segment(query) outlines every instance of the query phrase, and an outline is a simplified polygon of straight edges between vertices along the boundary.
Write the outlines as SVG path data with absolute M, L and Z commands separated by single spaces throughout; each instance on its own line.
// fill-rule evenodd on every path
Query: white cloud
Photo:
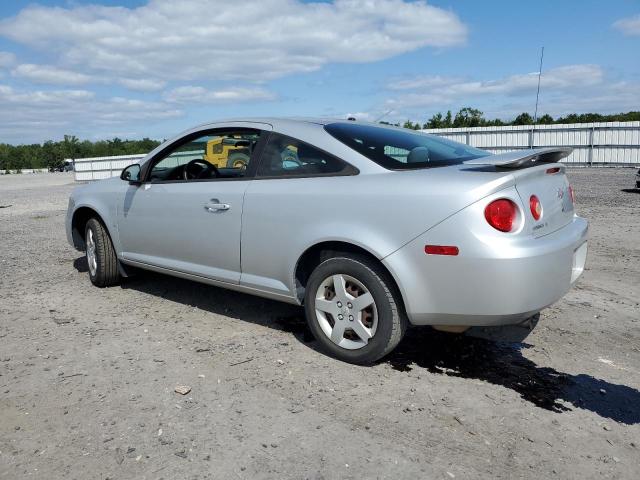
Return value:
M 500 95 L 511 96 L 517 96 L 534 93 L 537 87 L 538 72 L 519 74 L 495 80 L 483 81 L 465 80 L 453 77 L 427 76 L 408 79 L 398 79 L 389 83 L 388 88 L 392 90 L 408 92 L 389 102 L 396 107 L 409 106 L 422 106 L 441 105 L 465 99 L 472 100 L 482 96 Z M 544 91 L 553 90 L 564 90 L 597 85 L 603 82 L 604 74 L 602 68 L 597 65 L 570 65 L 552 69 L 542 73 L 541 87 Z
M 209 90 L 200 86 L 182 86 L 167 92 L 162 96 L 169 102 L 186 104 L 190 103 L 195 104 L 207 104 L 233 102 L 235 103 L 240 102 L 262 100 L 271 100 L 275 98 L 273 94 L 261 88 L 232 88 L 217 90 Z
M 423 76 L 405 79 L 397 79 L 389 83 L 387 87 L 392 90 L 407 90 L 426 89 L 439 88 L 456 83 L 461 83 L 463 80 L 453 77 L 447 77 L 438 75 Z
M 85 90 L 18 90 L 10 86 L 0 84 L 0 139 L 17 143 L 32 141 L 42 141 L 49 138 L 58 138 L 68 132 L 84 137 L 95 137 L 96 131 L 104 131 L 104 126 L 128 127 L 142 121 L 151 123 L 181 116 L 185 113 L 180 109 L 163 102 L 146 101 L 116 97 L 104 99 L 96 97 L 93 92 Z
M 166 86 L 166 82 L 162 80 L 147 79 L 143 78 L 139 79 L 132 79 L 124 78 L 117 80 L 119 84 L 130 90 L 145 92 L 150 92 L 162 90 Z
M 429 5 L 424 1 L 409 2 L 401 0 L 336 0 L 332 3 L 317 2 L 305 3 L 299 0 L 247 0 L 240 2 L 221 0 L 152 0 L 138 8 L 94 6 L 60 7 L 29 6 L 14 17 L 0 21 L 0 34 L 14 41 L 57 55 L 62 63 L 92 74 L 99 73 L 113 77 L 187 81 L 243 79 L 254 82 L 280 77 L 293 73 L 314 71 L 331 62 L 369 62 L 381 60 L 423 47 L 452 47 L 466 42 L 467 27 L 450 11 Z
M 86 90 L 69 90 L 47 91 L 17 91 L 12 87 L 4 85 L 0 85 L 0 105 L 5 104 L 9 104 L 27 107 L 39 107 L 59 105 L 63 105 L 69 102 L 82 102 L 94 98 L 94 93 Z
M 640 36 L 640 14 L 634 16 L 626 18 L 621 19 L 615 22 L 612 26 L 624 34 L 630 36 Z
M 523 74 L 518 74 L 498 79 L 481 81 L 477 80 L 437 76 L 426 76 L 392 80 L 387 86 L 395 95 L 386 101 L 385 108 L 392 109 L 405 118 L 412 112 L 420 111 L 423 117 L 425 111 L 438 111 L 455 110 L 463 106 L 477 107 L 484 111 L 487 116 L 500 116 L 506 118 L 524 111 L 533 111 L 537 86 L 538 76 L 537 72 Z M 542 73 L 541 83 L 540 112 L 556 115 L 577 112 L 606 112 L 627 111 L 640 103 L 640 83 L 616 82 L 607 78 L 603 69 L 597 65 L 586 64 L 557 67 Z
M 499 94 L 517 94 L 537 88 L 538 72 L 531 73 L 514 75 L 497 80 L 481 81 L 465 80 L 453 77 L 431 76 L 426 76 L 407 79 L 402 79 L 390 82 L 388 88 L 392 90 L 424 91 L 428 97 L 435 96 L 435 98 L 445 96 L 449 98 L 470 95 Z M 546 88 L 573 88 L 580 86 L 594 85 L 602 82 L 605 73 L 599 65 L 572 65 L 554 68 L 543 73 L 541 83 Z
M 21 64 L 12 70 L 12 75 L 17 77 L 24 78 L 36 83 L 55 85 L 70 85 L 68 86 L 83 85 L 88 83 L 93 79 L 88 75 L 47 65 Z
M 151 92 L 162 90 L 166 86 L 167 82 L 163 80 L 142 78 L 137 79 L 133 78 L 117 78 L 112 80 L 104 77 L 97 77 L 49 65 L 25 64 L 20 64 L 14 68 L 11 72 L 13 76 L 25 79 L 38 84 L 58 85 L 71 86 L 84 85 L 90 83 L 112 83 L 113 80 L 118 84 L 132 91 Z M 2 58 L 0 55 L 0 66 Z
M 12 53 L 8 52 L 0 51 L 0 68 L 4 68 L 9 67 L 15 63 L 15 55 Z

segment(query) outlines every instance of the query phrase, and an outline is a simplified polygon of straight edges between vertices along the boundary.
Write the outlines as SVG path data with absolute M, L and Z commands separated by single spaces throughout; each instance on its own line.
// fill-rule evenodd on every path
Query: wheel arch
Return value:
M 74 212 L 72 218 L 71 225 L 72 239 L 77 250 L 85 250 L 85 241 L 84 237 L 85 233 L 86 225 L 90 218 L 97 218 L 102 223 L 113 242 L 113 237 L 101 214 L 93 208 L 88 206 L 79 206 Z
M 396 277 L 373 252 L 359 245 L 344 241 L 338 241 L 332 240 L 317 243 L 307 248 L 299 257 L 295 265 L 294 276 L 295 294 L 300 304 L 304 303 L 305 288 L 312 271 L 316 267 L 326 259 L 341 253 L 356 254 L 364 256 L 375 262 L 388 276 L 402 304 L 404 310 L 404 299 Z

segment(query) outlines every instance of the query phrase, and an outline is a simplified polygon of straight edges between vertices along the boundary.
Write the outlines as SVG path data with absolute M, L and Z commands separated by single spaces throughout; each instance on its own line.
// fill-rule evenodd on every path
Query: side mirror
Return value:
M 132 164 L 125 168 L 122 172 L 120 176 L 121 180 L 127 181 L 131 184 L 141 184 L 140 177 L 141 170 L 139 164 Z

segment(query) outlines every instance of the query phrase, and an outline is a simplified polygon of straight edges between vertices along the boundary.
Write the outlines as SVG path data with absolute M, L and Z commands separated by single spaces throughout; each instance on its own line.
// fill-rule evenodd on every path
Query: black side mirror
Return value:
M 125 168 L 122 172 L 120 176 L 121 180 L 127 181 L 131 184 L 141 184 L 140 176 L 141 170 L 139 164 L 132 164 Z

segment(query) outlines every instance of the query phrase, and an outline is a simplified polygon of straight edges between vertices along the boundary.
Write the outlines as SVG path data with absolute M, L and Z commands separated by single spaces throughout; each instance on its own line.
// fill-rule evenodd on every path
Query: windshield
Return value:
M 325 130 L 335 138 L 376 163 L 388 169 L 414 169 L 438 167 L 460 164 L 465 161 L 490 155 L 489 152 L 439 137 L 414 131 L 350 123 L 333 123 L 325 126 Z

